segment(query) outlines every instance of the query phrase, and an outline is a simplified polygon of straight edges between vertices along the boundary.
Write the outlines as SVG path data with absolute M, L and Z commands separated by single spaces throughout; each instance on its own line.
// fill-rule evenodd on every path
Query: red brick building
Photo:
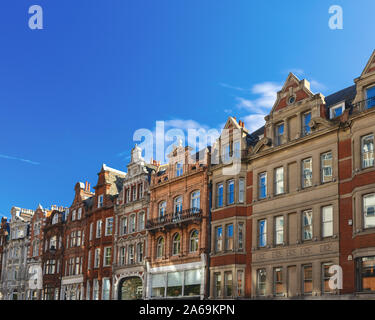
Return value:
M 209 204 L 208 177 L 207 173 L 210 156 L 208 150 L 191 154 L 191 148 L 185 147 L 181 143 L 168 155 L 170 163 L 158 167 L 158 172 L 152 176 L 150 206 L 150 214 L 147 222 L 148 238 L 148 273 L 147 298 L 202 298 L 207 297 L 208 272 L 209 236 Z
M 85 235 L 87 218 L 86 217 L 91 207 L 91 201 L 93 194 L 90 190 L 90 185 L 87 183 L 78 182 L 75 187 L 75 196 L 72 204 L 69 209 L 65 211 L 64 223 L 64 234 L 62 240 L 64 249 L 63 254 L 61 288 L 61 300 L 82 300 L 84 297 L 84 273 L 83 268 L 85 253 Z
M 28 272 L 37 273 L 39 268 L 42 272 L 42 261 L 43 247 L 44 237 L 43 230 L 45 219 L 51 211 L 44 209 L 39 203 L 39 205 L 31 219 L 30 226 L 30 246 L 28 252 Z M 27 295 L 28 300 L 38 300 L 42 299 L 42 288 L 29 288 Z M 34 279 L 37 281 L 39 279 Z M 38 277 L 41 275 L 37 275 Z M 29 270 L 32 269 L 33 271 Z
M 43 235 L 44 239 L 43 244 L 43 252 L 41 255 L 43 274 L 43 300 L 60 300 L 63 261 L 64 255 L 64 247 L 63 242 L 65 221 L 64 220 L 65 210 L 62 208 L 54 208 L 48 214 L 45 219 L 45 222 L 43 228 Z
M 212 152 L 213 161 L 210 167 L 209 178 L 212 190 L 211 209 L 211 217 L 210 276 L 210 285 L 208 293 L 211 299 L 232 298 L 242 298 L 250 295 L 251 280 L 250 276 L 251 224 L 251 195 L 247 193 L 247 184 L 251 187 L 251 180 L 247 179 L 247 168 L 246 155 L 249 144 L 252 140 L 248 131 L 241 120 L 237 121 L 235 117 L 229 117 L 220 136 L 213 147 Z
M 84 252 L 85 261 L 83 279 L 85 287 L 85 296 L 87 300 L 110 300 L 112 296 L 112 279 L 113 249 L 113 237 L 115 225 L 114 222 L 114 206 L 116 203 L 118 195 L 123 185 L 123 181 L 126 175 L 124 172 L 113 169 L 103 164 L 101 170 L 98 174 L 98 179 L 97 184 L 94 188 L 96 192 L 91 196 L 86 217 L 86 234 Z
M 355 97 L 346 115 L 346 125 L 340 132 L 338 145 L 339 149 L 339 176 L 340 182 L 339 186 L 340 208 L 340 265 L 343 271 L 343 287 L 342 294 L 348 294 L 355 293 L 358 297 L 367 298 L 369 293 L 375 293 L 375 179 L 374 152 L 375 118 L 375 51 L 374 51 L 360 77 L 355 79 Z

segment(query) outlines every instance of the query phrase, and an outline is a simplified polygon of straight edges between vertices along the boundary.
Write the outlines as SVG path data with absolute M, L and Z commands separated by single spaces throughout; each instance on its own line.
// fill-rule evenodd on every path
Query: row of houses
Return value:
M 198 152 L 180 142 L 173 147 L 165 165 L 154 160 L 148 163 L 143 159 L 141 147 L 134 146 L 126 173 L 103 165 L 93 191 L 89 182 L 76 184 L 74 200 L 70 207 L 39 208 L 30 210 L 13 207 L 10 221 L 2 218 L 0 233 L 0 290 L 2 299 L 59 300 L 162 299 L 209 299 L 284 298 L 309 299 L 316 297 L 365 298 L 373 297 L 375 290 L 375 179 L 374 152 L 375 110 L 375 50 L 361 75 L 354 80 L 354 85 L 327 96 L 311 91 L 309 82 L 289 74 L 269 114 L 265 117 L 266 125 L 250 133 L 241 121 L 229 116 L 220 136 L 213 145 Z M 332 273 L 331 266 L 338 266 L 335 285 L 330 284 Z

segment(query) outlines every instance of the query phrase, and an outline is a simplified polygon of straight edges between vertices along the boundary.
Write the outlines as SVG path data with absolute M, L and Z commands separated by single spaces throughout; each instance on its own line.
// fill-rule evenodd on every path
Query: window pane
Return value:
M 303 240 L 311 240 L 312 238 L 312 211 L 304 211 L 303 214 L 302 218 L 303 228 Z
M 310 158 L 308 159 L 303 160 L 302 165 L 302 170 L 303 179 L 302 183 L 304 188 L 312 186 L 312 159 Z
M 284 234 L 284 217 L 282 216 L 278 216 L 280 217 L 276 217 L 275 222 L 275 232 L 276 238 L 275 236 L 276 244 L 278 244 L 276 245 L 283 244 L 284 240 L 283 236 Z
M 275 193 L 276 195 L 284 193 L 284 174 L 283 167 L 282 167 L 275 169 Z
M 366 96 L 368 100 L 367 103 L 367 108 L 371 108 L 375 106 L 375 87 L 373 87 L 366 90 Z
M 333 235 L 333 210 L 332 206 L 322 207 L 322 237 L 328 237 Z
M 327 182 L 332 181 L 332 154 L 331 152 L 327 152 L 329 153 L 322 154 L 321 159 L 322 181 L 323 182 Z
M 266 234 L 267 230 L 266 225 L 266 220 L 260 220 L 258 223 L 259 241 L 259 247 L 265 247 L 266 245 Z
M 362 168 L 366 168 L 369 167 L 374 166 L 374 138 L 373 134 L 368 136 L 362 138 Z
M 259 175 L 259 198 L 262 199 L 266 198 L 267 194 L 267 174 L 265 173 L 263 173 Z
M 364 228 L 370 228 L 375 227 L 375 194 L 370 194 L 372 195 L 367 195 L 363 197 L 364 215 Z

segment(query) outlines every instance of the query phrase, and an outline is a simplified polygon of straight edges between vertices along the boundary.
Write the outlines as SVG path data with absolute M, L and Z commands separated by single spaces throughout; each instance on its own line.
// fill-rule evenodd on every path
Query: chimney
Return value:
M 90 192 L 91 188 L 91 183 L 88 183 L 88 190 L 86 191 Z
M 87 191 L 88 187 L 88 182 L 86 180 L 85 185 L 85 189 L 83 190 Z

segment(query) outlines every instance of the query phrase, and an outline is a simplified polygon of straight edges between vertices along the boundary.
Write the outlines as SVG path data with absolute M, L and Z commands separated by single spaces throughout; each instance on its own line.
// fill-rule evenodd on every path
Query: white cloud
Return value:
M 277 93 L 282 87 L 281 85 L 276 83 L 270 82 L 262 82 L 264 83 L 255 84 L 251 89 L 251 93 L 260 97 L 253 99 L 249 99 L 241 97 L 236 97 L 237 102 L 237 107 L 245 109 L 253 113 L 262 114 L 269 111 L 272 107 L 277 97 Z
M 245 124 L 245 126 L 249 131 L 251 133 L 263 126 L 265 123 L 264 117 L 267 116 L 264 114 L 253 114 L 243 117 L 243 120 Z

